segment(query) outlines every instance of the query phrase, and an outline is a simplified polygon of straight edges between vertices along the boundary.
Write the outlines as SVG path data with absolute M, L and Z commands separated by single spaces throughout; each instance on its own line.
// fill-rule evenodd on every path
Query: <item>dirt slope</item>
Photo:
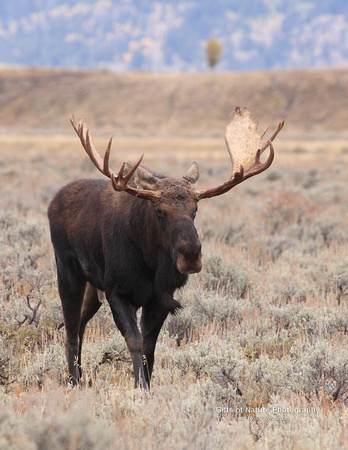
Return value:
M 90 126 L 95 127 L 94 133 L 133 134 L 137 135 L 170 134 L 203 136 L 212 135 L 221 135 L 235 106 L 247 106 L 252 112 L 254 117 L 261 121 L 261 126 L 276 124 L 277 120 L 285 119 L 286 125 L 284 132 L 287 136 L 302 135 L 348 135 L 348 69 L 297 70 L 238 73 L 165 74 L 137 73 L 116 74 L 103 71 L 85 71 L 2 67 L 0 71 L 0 132 L 71 133 L 69 118 L 72 113 L 87 116 Z

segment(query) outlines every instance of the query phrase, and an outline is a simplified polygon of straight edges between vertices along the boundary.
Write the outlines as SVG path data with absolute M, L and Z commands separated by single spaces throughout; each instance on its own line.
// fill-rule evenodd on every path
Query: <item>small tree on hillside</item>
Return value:
M 209 68 L 213 69 L 217 64 L 220 60 L 220 58 L 222 50 L 222 45 L 216 39 L 212 38 L 207 41 L 205 48 L 207 61 Z

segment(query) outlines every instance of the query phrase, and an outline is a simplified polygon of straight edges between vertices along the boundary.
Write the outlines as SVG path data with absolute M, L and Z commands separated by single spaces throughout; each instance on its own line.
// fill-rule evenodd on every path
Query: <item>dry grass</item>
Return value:
M 324 137 L 328 133 L 332 136 L 347 136 L 346 115 L 348 108 L 348 69 L 337 69 L 252 72 L 248 73 L 162 74 L 137 73 L 115 74 L 99 71 L 75 71 L 19 68 L 10 68 L 0 71 L 0 124 L 3 131 L 44 133 L 58 130 L 65 135 L 69 129 L 67 119 L 73 113 L 87 116 L 91 125 L 99 132 L 132 135 L 163 135 L 220 136 L 226 125 L 226 119 L 237 105 L 248 108 L 261 121 L 267 118 L 267 123 L 261 123 L 262 128 L 283 119 L 287 126 L 281 134 L 297 138 L 302 135 Z
M 189 284 L 177 294 L 185 308 L 181 314 L 168 320 L 158 342 L 152 391 L 150 395 L 133 389 L 130 360 L 122 338 L 113 323 L 106 305 L 88 328 L 83 356 L 85 379 L 80 389 L 70 390 L 65 387 L 65 362 L 62 330 L 57 329 L 61 315 L 56 287 L 54 263 L 45 214 L 48 202 L 61 185 L 82 176 L 98 176 L 74 136 L 20 136 L 2 135 L 0 139 L 1 205 L 1 245 L 0 405 L 0 448 L 115 448 L 162 448 L 344 448 L 347 441 L 347 412 L 348 378 L 347 373 L 348 293 L 347 174 L 348 164 L 345 140 L 311 140 L 279 139 L 276 146 L 277 157 L 272 167 L 264 174 L 246 182 L 221 198 L 201 202 L 196 225 L 203 242 L 204 270 L 191 278 Z M 114 142 L 113 167 L 117 167 L 124 158 L 135 159 L 144 151 L 146 165 L 177 176 L 185 172 L 193 158 L 201 162 L 201 185 L 210 185 L 228 176 L 228 156 L 222 139 L 180 137 L 119 137 Z M 104 147 L 106 139 L 101 137 L 95 140 L 99 147 Z
M 233 74 L 124 74 L 12 68 L 0 71 L 0 270 L 0 448 L 46 449 L 131 448 L 346 448 L 348 420 L 348 307 L 348 183 L 348 146 L 346 124 L 348 73 L 347 69 Z M 145 152 L 144 164 L 175 177 L 185 173 L 193 159 L 201 165 L 200 186 L 212 186 L 229 176 L 228 157 L 222 135 L 233 105 L 247 105 L 255 118 L 268 119 L 266 125 L 276 126 L 278 120 L 286 118 L 286 127 L 276 141 L 276 160 L 267 172 L 243 183 L 221 198 L 201 201 L 196 223 L 203 245 L 204 267 L 176 296 L 185 307 L 178 317 L 168 319 L 159 337 L 151 394 L 135 391 L 129 355 L 122 337 L 115 327 L 106 304 L 87 328 L 83 357 L 84 381 L 79 389 L 67 389 L 61 312 L 46 213 L 48 203 L 61 186 L 76 178 L 99 176 L 78 143 L 67 120 L 72 112 L 87 116 L 98 148 L 105 148 L 108 134 L 115 133 L 111 163 L 116 171 L 123 159 L 135 160 Z

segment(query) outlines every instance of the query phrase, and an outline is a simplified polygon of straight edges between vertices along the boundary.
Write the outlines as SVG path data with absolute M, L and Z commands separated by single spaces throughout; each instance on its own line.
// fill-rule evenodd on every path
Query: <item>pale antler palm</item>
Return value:
M 274 150 L 272 142 L 283 127 L 284 121 L 279 123 L 278 127 L 269 140 L 263 143 L 262 140 L 268 128 L 261 134 L 257 133 L 257 127 L 258 123 L 252 120 L 250 113 L 246 107 L 242 111 L 237 107 L 233 118 L 226 128 L 225 139 L 232 165 L 232 170 L 231 177 L 224 183 L 217 187 L 199 191 L 196 191 L 196 199 L 198 201 L 204 198 L 209 198 L 223 194 L 245 180 L 267 169 L 272 163 L 274 156 Z M 270 147 L 270 155 L 265 163 L 261 163 L 260 158 L 261 155 L 267 147 Z

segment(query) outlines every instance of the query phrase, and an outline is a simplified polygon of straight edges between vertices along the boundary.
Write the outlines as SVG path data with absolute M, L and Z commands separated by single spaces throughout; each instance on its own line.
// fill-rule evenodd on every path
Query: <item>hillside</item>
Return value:
M 96 133 L 122 135 L 180 135 L 203 136 L 221 135 L 235 106 L 247 106 L 253 114 L 268 126 L 282 119 L 287 122 L 282 136 L 347 135 L 348 85 L 348 69 L 335 69 L 250 72 L 245 73 L 165 74 L 139 73 L 115 74 L 104 71 L 81 71 L 3 67 L 0 71 L 0 133 L 70 133 L 69 117 L 73 113 L 78 116 L 85 115 Z
M 346 64 L 348 60 L 348 2 L 333 0 L 318 2 L 311 0 L 257 0 L 231 1 L 167 0 L 63 0 L 17 0 L 16 2 L 4 1 L 0 3 L 0 63 L 42 66 L 93 68 L 105 68 L 120 71 L 141 70 L 161 72 L 206 71 L 204 45 L 210 37 L 217 38 L 223 47 L 219 71 L 334 66 Z

